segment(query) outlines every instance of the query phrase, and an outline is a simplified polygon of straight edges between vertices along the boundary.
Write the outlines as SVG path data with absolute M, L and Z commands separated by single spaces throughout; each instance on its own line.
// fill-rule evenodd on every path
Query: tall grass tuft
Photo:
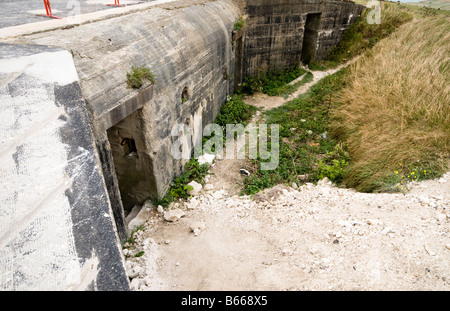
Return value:
M 417 19 L 400 27 L 386 39 L 382 40 L 356 62 L 350 69 L 345 88 L 338 93 L 338 103 L 332 111 L 331 130 L 335 137 L 344 140 L 352 159 L 343 180 L 347 187 L 353 187 L 360 191 L 386 191 L 390 180 L 395 180 L 392 176 L 393 172 L 401 170 L 406 173 L 414 168 L 424 170 L 439 175 L 444 171 L 450 152 L 450 17 L 442 15 Z

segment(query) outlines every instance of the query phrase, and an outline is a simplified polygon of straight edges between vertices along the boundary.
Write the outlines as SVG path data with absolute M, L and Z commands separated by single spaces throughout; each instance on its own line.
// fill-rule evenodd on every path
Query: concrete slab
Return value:
M 0 184 L 3 188 L 0 192 L 0 290 L 126 290 L 130 287 L 127 278 L 105 184 L 98 164 L 99 160 L 71 53 L 67 50 L 41 45 L 16 45 L 0 43 L 0 101 L 2 105 L 0 112 Z

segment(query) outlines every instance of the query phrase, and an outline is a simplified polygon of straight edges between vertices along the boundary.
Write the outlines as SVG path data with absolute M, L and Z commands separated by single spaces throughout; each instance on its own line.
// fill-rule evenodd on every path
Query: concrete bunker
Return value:
M 301 56 L 301 61 L 307 65 L 311 60 L 315 58 L 317 47 L 318 35 L 322 13 L 318 13 L 308 13 L 306 16 L 306 20 L 304 30 L 303 42 Z

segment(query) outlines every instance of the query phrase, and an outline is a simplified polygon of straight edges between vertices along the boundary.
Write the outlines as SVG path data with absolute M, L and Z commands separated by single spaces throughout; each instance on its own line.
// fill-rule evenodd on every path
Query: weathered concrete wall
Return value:
M 167 185 L 173 177 L 181 172 L 182 163 L 170 157 L 170 148 L 174 138 L 170 134 L 172 126 L 177 123 L 184 123 L 188 120 L 194 125 L 193 119 L 200 109 L 204 124 L 213 121 L 227 95 L 232 92 L 232 83 L 223 77 L 224 69 L 233 74 L 233 59 L 231 55 L 231 33 L 233 25 L 239 13 L 232 1 L 222 0 L 178 8 L 174 4 L 165 9 L 157 7 L 152 9 L 69 29 L 40 34 L 28 37 L 27 42 L 60 46 L 71 50 L 72 52 L 98 144 L 103 144 L 107 141 L 106 130 L 141 107 L 144 117 L 143 132 L 145 144 L 143 152 L 147 154 L 151 159 L 155 177 L 159 182 L 149 194 L 155 197 L 161 197 L 167 189 Z M 127 87 L 126 74 L 134 65 L 149 67 L 156 76 L 156 82 L 153 88 L 152 99 L 133 103 L 139 92 Z M 181 95 L 185 87 L 189 89 L 190 99 L 182 104 Z
M 133 184 L 141 184 L 138 194 L 125 194 L 124 197 L 157 199 L 163 197 L 172 179 L 181 173 L 185 160 L 171 157 L 171 146 L 178 138 L 171 135 L 171 129 L 176 123 L 189 124 L 192 134 L 198 138 L 203 126 L 213 121 L 227 95 L 233 92 L 232 80 L 226 79 L 224 71 L 233 76 L 234 64 L 231 42 L 231 34 L 234 23 L 239 15 L 239 10 L 231 0 L 214 1 L 198 1 L 193 6 L 181 1 L 77 27 L 32 35 L 25 38 L 26 43 L 49 45 L 66 48 L 72 52 L 80 81 L 103 166 L 103 170 L 116 218 L 123 218 L 120 193 L 116 190 L 120 187 L 107 133 L 109 129 L 139 109 L 141 115 L 139 131 L 131 131 L 140 136 L 132 138 L 140 143 L 137 151 L 140 162 L 137 166 L 146 168 L 145 174 L 140 174 Z M 135 91 L 127 86 L 126 75 L 133 66 L 148 66 L 156 77 L 156 84 Z M 182 91 L 187 88 L 189 95 L 188 101 L 182 101 Z M 124 208 L 129 209 L 138 201 L 131 199 Z M 122 234 L 123 221 L 119 221 L 117 225 Z M 124 184 L 123 191 L 131 188 Z M 140 191 L 147 188 L 147 193 Z
M 0 183 L 2 187 L 0 194 L 0 290 L 85 290 L 90 289 L 109 290 L 130 289 L 123 262 L 121 250 L 93 136 L 84 104 L 72 56 L 67 50 L 37 45 L 18 45 L 0 44 L 0 100 L 2 104 L 0 112 L 0 132 L 1 136 L 0 151 Z
M 2 134 L 10 140 L 2 150 L 2 166 L 9 174 L 2 174 L 2 184 L 9 185 L 1 197 L 1 229 L 0 233 L 2 273 L 1 288 L 6 290 L 71 289 L 129 290 L 120 244 L 125 241 L 124 210 L 120 192 L 130 188 L 120 186 L 120 173 L 126 172 L 127 165 L 115 160 L 114 148 L 131 135 L 141 162 L 130 176 L 130 186 L 144 184 L 131 190 L 133 199 L 161 198 L 165 193 L 171 180 L 181 172 L 185 160 L 171 157 L 171 145 L 179 138 L 171 136 L 171 127 L 178 123 L 188 124 L 194 137 L 200 137 L 202 127 L 213 121 L 227 95 L 233 92 L 232 82 L 223 73 L 233 74 L 234 60 L 231 51 L 231 30 L 240 12 L 230 0 L 218 0 L 185 7 L 183 2 L 94 22 L 71 28 L 44 32 L 18 38 L 3 46 L 0 96 L 7 105 L 0 110 L 6 121 Z M 156 76 L 156 83 L 135 91 L 127 86 L 126 75 L 133 66 L 148 66 Z M 36 55 L 29 67 L 23 65 L 22 52 Z M 39 80 L 54 71 L 55 78 L 47 84 Z M 42 140 L 36 140 L 33 132 L 42 129 Z M 61 53 L 65 57 L 63 63 L 57 60 Z M 35 68 L 40 68 L 42 77 L 35 73 Z M 182 101 L 182 92 L 189 97 Z M 115 165 L 123 166 L 116 171 Z
M 316 32 L 317 39 L 313 57 L 320 60 L 327 55 L 328 51 L 338 43 L 343 33 L 360 15 L 363 7 L 349 1 L 283 0 L 246 0 L 247 24 L 244 41 L 244 62 L 242 68 L 243 76 L 253 75 L 259 72 L 297 64 L 301 61 L 305 28 L 308 13 L 320 13 L 320 22 Z

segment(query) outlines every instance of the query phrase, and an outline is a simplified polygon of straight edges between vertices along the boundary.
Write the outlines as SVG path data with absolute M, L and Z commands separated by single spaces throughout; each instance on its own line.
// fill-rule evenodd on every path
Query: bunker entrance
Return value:
M 321 13 L 308 13 L 306 20 L 304 33 L 302 50 L 301 57 L 301 61 L 305 64 L 309 64 L 310 61 L 315 57 L 317 45 L 318 33 L 321 17 Z
M 145 144 L 143 135 L 142 112 L 140 109 L 133 113 L 107 130 L 107 134 L 111 150 L 117 179 L 125 217 L 127 216 L 135 205 L 142 205 L 144 201 L 155 196 L 156 186 L 151 158 L 144 152 L 145 148 Z

